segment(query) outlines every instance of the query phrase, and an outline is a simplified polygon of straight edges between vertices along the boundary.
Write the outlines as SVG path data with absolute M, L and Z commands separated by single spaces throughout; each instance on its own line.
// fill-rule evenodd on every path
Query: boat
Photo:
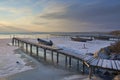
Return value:
M 50 41 L 48 41 L 38 38 L 37 40 L 39 44 L 41 44 L 51 46 L 53 45 L 53 43 L 50 39 Z
M 103 40 L 109 40 L 109 37 L 105 36 L 97 36 L 95 37 L 94 38 L 94 39 Z
M 75 41 L 84 42 L 88 41 L 92 41 L 92 39 L 89 39 L 77 37 L 71 37 L 71 40 Z

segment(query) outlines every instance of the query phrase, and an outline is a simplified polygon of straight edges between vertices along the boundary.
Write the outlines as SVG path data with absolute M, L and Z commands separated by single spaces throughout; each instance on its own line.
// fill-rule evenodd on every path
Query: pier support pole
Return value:
M 12 40 L 12 44 L 14 47 L 14 37 Z
M 67 61 L 68 63 L 67 59 L 67 55 L 65 55 L 65 65 L 67 68 Z
M 97 73 L 96 72 L 95 70 L 97 69 L 94 67 L 93 68 L 93 74 Z
M 51 52 L 51 56 L 52 62 L 54 62 L 53 53 L 53 49 Z
M 21 47 L 24 51 L 24 42 L 21 42 Z
M 15 47 L 17 44 L 17 42 L 15 38 Z
M 30 44 L 30 55 L 32 55 L 32 44 Z
M 77 71 L 79 71 L 79 59 L 77 59 Z
M 38 52 L 39 54 L 38 50 L 39 52 L 38 47 L 37 45 L 36 48 L 36 55 L 38 58 Z
M 83 75 L 85 72 L 85 65 L 84 61 L 82 61 L 83 67 L 82 65 L 83 69 L 83 73 L 82 71 Z
M 26 52 L 28 52 L 28 44 L 26 42 Z
M 71 68 L 71 57 L 69 55 L 69 68 Z
M 92 66 L 90 66 L 89 69 L 89 79 L 93 78 L 92 77 Z
M 20 43 L 18 39 L 18 48 L 20 45 Z
M 59 61 L 59 53 L 57 51 L 57 62 L 56 62 L 58 65 Z
M 46 49 L 44 49 L 44 59 L 46 62 Z

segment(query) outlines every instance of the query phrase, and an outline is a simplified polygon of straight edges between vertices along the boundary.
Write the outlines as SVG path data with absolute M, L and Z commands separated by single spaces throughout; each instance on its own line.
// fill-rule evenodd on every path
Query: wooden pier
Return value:
M 95 58 L 92 56 L 77 54 L 72 53 L 68 51 L 66 51 L 62 49 L 50 46 L 48 46 L 32 42 L 30 42 L 30 41 L 19 38 L 15 38 L 15 36 L 12 40 L 12 45 L 20 47 L 24 49 L 26 53 L 30 53 L 30 56 L 35 56 L 37 60 L 39 57 L 40 59 L 39 53 L 39 49 L 42 49 L 43 51 L 43 57 L 44 61 L 47 61 L 47 50 L 48 50 L 52 53 L 48 53 L 51 54 L 51 62 L 58 64 L 59 64 L 59 55 L 64 55 L 65 59 L 64 65 L 69 67 L 70 69 L 72 65 L 72 59 L 75 59 L 76 60 L 77 70 L 79 70 L 80 64 L 81 61 L 82 65 L 82 72 L 85 73 L 85 66 L 87 66 L 89 70 L 89 77 L 91 80 L 91 77 L 95 69 L 95 68 L 99 68 L 109 70 L 115 71 L 119 73 L 120 73 L 120 61 L 118 60 L 113 60 L 99 59 Z M 55 61 L 54 58 L 54 57 L 56 57 Z M 32 51 L 35 50 L 35 52 Z M 53 55 L 56 54 L 56 56 Z M 29 45 L 29 49 L 28 47 Z M 34 50 L 33 48 L 34 46 Z

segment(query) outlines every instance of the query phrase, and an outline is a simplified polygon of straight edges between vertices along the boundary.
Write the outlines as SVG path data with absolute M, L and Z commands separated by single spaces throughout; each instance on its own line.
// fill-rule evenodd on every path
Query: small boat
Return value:
M 94 39 L 103 40 L 109 40 L 109 37 L 103 36 L 97 36 L 95 37 L 94 38 Z
M 84 42 L 88 41 L 92 41 L 92 39 L 88 39 L 77 37 L 71 37 L 71 40 L 75 41 Z
M 53 44 L 54 43 L 50 40 L 51 41 L 47 41 L 39 38 L 37 39 L 38 43 L 45 45 L 52 46 Z

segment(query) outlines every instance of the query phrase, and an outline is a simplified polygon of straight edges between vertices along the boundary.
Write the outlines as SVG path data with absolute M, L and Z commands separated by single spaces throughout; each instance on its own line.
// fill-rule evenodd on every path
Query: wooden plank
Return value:
M 84 60 L 85 56 L 86 57 L 88 56 L 79 54 L 77 57 L 83 60 Z
M 93 57 L 90 58 L 92 59 L 87 60 L 87 63 L 90 63 L 96 59 Z
M 111 61 L 110 60 L 106 60 L 106 67 L 112 69 Z
M 112 66 L 113 69 L 117 70 L 117 67 L 114 61 L 115 60 L 111 60 Z
M 116 66 L 117 64 L 117 68 L 120 72 L 120 61 L 116 60 L 115 59 Z
M 99 59 L 93 59 L 95 60 L 91 61 L 90 65 L 97 66 L 97 65 L 99 61 Z
M 87 61 L 91 59 L 93 57 L 90 56 L 88 56 L 84 58 L 84 61 Z
M 101 67 L 106 68 L 107 68 L 107 64 L 105 59 L 104 59 Z
M 90 65 L 97 66 L 97 65 L 99 61 L 99 59 L 93 59 L 90 63 Z
M 102 66 L 104 68 L 112 69 L 111 60 L 105 60 L 104 58 Z
M 103 60 L 101 59 L 99 59 L 99 61 L 97 65 L 98 66 L 100 66 L 101 68 Z

